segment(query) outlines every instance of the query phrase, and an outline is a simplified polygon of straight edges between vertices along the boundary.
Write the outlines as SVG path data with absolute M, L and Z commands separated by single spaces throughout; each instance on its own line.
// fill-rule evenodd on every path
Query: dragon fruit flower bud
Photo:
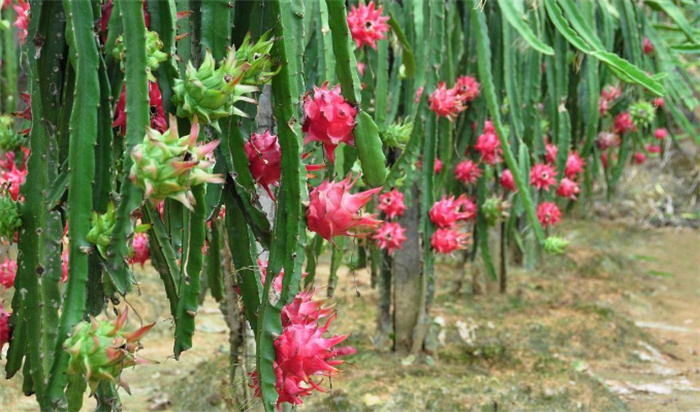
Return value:
M 376 42 L 380 39 L 385 39 L 389 28 L 387 23 L 389 16 L 382 16 L 383 8 L 381 6 L 375 9 L 375 5 L 374 1 L 370 1 L 366 6 L 360 2 L 359 7 L 351 6 L 347 16 L 347 22 L 352 38 L 355 40 L 358 50 L 367 45 L 376 50 Z
M 431 246 L 436 253 L 445 254 L 451 254 L 458 250 L 467 248 L 469 244 L 469 235 L 466 233 L 461 233 L 455 228 L 440 228 L 435 231 L 431 237 Z
M 532 167 L 530 174 L 530 184 L 534 187 L 538 189 L 543 189 L 547 192 L 551 186 L 556 184 L 556 177 L 557 173 L 551 165 L 547 164 L 537 164 Z
M 354 146 L 353 130 L 355 125 L 355 117 L 357 113 L 357 109 L 348 103 L 341 94 L 339 84 L 330 89 L 328 88 L 328 81 L 319 88 L 314 86 L 314 91 L 305 95 L 303 108 L 305 116 L 305 120 L 302 128 L 303 132 L 307 133 L 303 143 L 307 144 L 313 141 L 322 142 L 329 160 L 334 161 L 334 152 L 339 144 L 343 143 Z
M 339 182 L 324 181 L 317 187 L 312 190 L 309 196 L 310 203 L 306 213 L 308 229 L 317 233 L 327 240 L 339 235 L 352 236 L 349 229 L 354 229 L 355 233 L 371 229 L 381 223 L 373 214 L 363 215 L 360 209 L 370 200 L 373 195 L 381 191 L 381 187 L 372 189 L 362 192 L 351 194 L 350 190 L 360 176 L 351 182 L 352 175 L 348 175 L 345 179 Z
M 404 203 L 404 194 L 396 189 L 394 189 L 379 196 L 379 203 L 378 201 L 377 209 L 383 213 L 387 219 L 391 219 L 402 216 L 407 207 Z
M 267 130 L 261 134 L 253 133 L 248 141 L 244 144 L 244 149 L 249 162 L 249 168 L 253 177 L 259 185 L 263 187 L 272 199 L 275 199 L 269 188 L 270 185 L 277 185 L 281 176 L 281 157 L 282 157 L 278 136 L 270 134 L 269 130 Z
M 536 213 L 537 217 L 540 222 L 545 228 L 556 225 L 561 219 L 561 213 L 555 203 L 551 202 L 542 202 L 538 207 Z
M 466 109 L 462 104 L 461 98 L 457 93 L 457 89 L 447 89 L 445 83 L 446 82 L 440 82 L 437 89 L 429 96 L 429 107 L 437 116 L 444 117 L 451 121 L 456 119 L 458 114 Z
M 205 183 L 223 183 L 224 179 L 219 175 L 210 174 L 215 162 L 210 160 L 210 155 L 219 143 L 219 139 L 202 145 L 197 145 L 198 125 L 196 121 L 193 123 L 190 135 L 179 137 L 176 121 L 171 115 L 170 128 L 162 133 L 148 127 L 143 142 L 132 149 L 131 156 L 134 162 L 129 177 L 135 184 L 145 190 L 145 198 L 149 199 L 155 206 L 166 198 L 176 199 L 192 211 L 195 197 L 191 193 L 191 187 Z
M 0 285 L 7 289 L 14 287 L 14 282 L 17 270 L 17 264 L 15 260 L 9 259 L 6 257 L 3 263 L 0 264 Z
M 560 182 L 556 192 L 559 197 L 568 198 L 572 200 L 576 200 L 576 196 L 580 193 L 580 189 L 578 183 L 568 178 L 563 178 Z
M 63 347 L 70 355 L 66 375 L 83 375 L 86 379 L 93 394 L 102 381 L 114 382 L 128 390 L 128 386 L 121 375 L 123 369 L 134 365 L 153 362 L 136 357 L 135 353 L 139 348 L 139 341 L 155 324 L 145 326 L 135 332 L 127 333 L 122 330 L 126 322 L 128 313 L 128 307 L 115 321 L 103 320 L 97 320 L 91 317 L 90 321 L 82 321 L 75 326 L 72 335 L 64 342 Z
M 384 222 L 377 230 L 373 238 L 377 243 L 378 247 L 383 250 L 387 250 L 390 255 L 395 249 L 401 249 L 403 242 L 407 239 L 405 235 L 406 229 L 396 222 Z
M 455 170 L 455 178 L 460 181 L 464 184 L 467 185 L 475 183 L 478 178 L 481 177 L 482 173 L 477 164 L 469 159 L 466 159 L 456 165 Z
M 504 190 L 511 191 L 515 191 L 517 190 L 515 185 L 514 178 L 511 171 L 507 169 L 505 169 L 502 173 L 500 179 L 501 186 L 502 186 Z

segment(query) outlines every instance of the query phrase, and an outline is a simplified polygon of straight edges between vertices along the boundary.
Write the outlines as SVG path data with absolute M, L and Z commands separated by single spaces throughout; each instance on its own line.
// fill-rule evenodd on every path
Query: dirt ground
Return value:
M 351 334 L 346 342 L 358 348 L 358 355 L 349 357 L 341 375 L 332 378 L 330 393 L 311 396 L 299 410 L 314 411 L 659 411 L 700 411 L 700 234 L 695 230 L 678 228 L 646 229 L 620 223 L 569 220 L 560 229 L 572 242 L 565 256 L 547 258 L 539 270 L 510 269 L 508 294 L 473 295 L 469 290 L 455 291 L 460 275 L 452 261 L 441 261 L 436 272 L 438 288 L 430 316 L 435 320 L 439 350 L 434 356 L 402 357 L 374 345 L 377 294 L 370 286 L 367 271 L 357 271 L 354 278 L 343 268 L 336 299 L 339 316 L 334 331 Z M 125 377 L 131 387 L 131 395 L 121 392 L 125 411 L 168 410 L 196 411 L 225 410 L 260 410 L 258 400 L 250 399 L 242 406 L 244 381 L 239 377 L 231 384 L 228 376 L 228 347 L 226 327 L 218 305 L 209 297 L 198 315 L 193 349 L 183 354 L 179 362 L 172 358 L 172 327 L 157 276 L 148 267 L 139 274 L 140 294 L 128 300 L 144 322 L 158 322 L 155 330 L 144 339 L 141 356 L 161 363 L 126 370 Z M 16 411 L 37 410 L 34 401 L 19 394 L 20 379 L 2 382 L 0 393 L 3 410 Z M 320 267 L 320 280 L 327 271 L 325 265 Z M 86 407 L 95 403 L 86 398 Z

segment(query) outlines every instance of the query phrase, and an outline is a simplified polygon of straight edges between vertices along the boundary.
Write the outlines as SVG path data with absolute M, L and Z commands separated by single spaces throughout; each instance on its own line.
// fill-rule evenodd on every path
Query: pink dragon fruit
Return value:
M 626 111 L 617 115 L 614 119 L 613 130 L 616 134 L 620 135 L 628 132 L 636 130 L 636 125 L 635 127 L 631 114 Z
M 305 97 L 303 109 L 306 118 L 302 130 L 307 134 L 303 143 L 307 144 L 313 141 L 318 141 L 322 143 L 330 162 L 334 160 L 334 152 L 339 144 L 343 143 L 354 146 L 354 137 L 352 133 L 355 125 L 355 117 L 357 110 L 344 99 L 340 92 L 340 84 L 328 90 L 328 82 L 324 82 L 320 88 L 314 86 L 313 98 L 309 92 Z
M 561 217 L 561 213 L 555 203 L 551 202 L 543 202 L 538 206 L 536 214 L 538 219 L 542 225 L 546 228 L 549 226 L 554 226 L 559 222 Z
M 480 85 L 475 78 L 467 75 L 457 78 L 454 88 L 456 91 L 459 99 L 465 104 L 474 100 L 479 95 L 480 91 Z
M 129 260 L 129 264 L 134 264 L 138 263 L 143 267 L 145 263 L 150 257 L 150 252 L 148 242 L 148 237 L 146 233 L 138 233 L 134 235 L 132 246 L 132 254 Z
M 29 155 L 29 148 L 24 147 L 17 152 L 22 154 L 22 161 L 21 166 L 17 167 L 16 156 L 16 151 L 10 151 L 5 153 L 4 156 L 0 157 L 0 168 L 4 171 L 9 171 L 14 168 L 17 168 L 22 172 L 26 172 L 26 165 Z
M 26 167 L 22 168 L 17 168 L 13 162 L 9 169 L 4 172 L 0 176 L 0 186 L 5 186 L 13 201 L 18 201 L 20 197 L 20 188 L 24 183 L 26 179 L 27 173 Z
M 283 307 L 281 315 L 281 319 L 283 327 L 293 324 L 297 324 L 316 323 L 322 319 L 330 318 L 335 313 L 333 306 L 327 306 L 327 300 L 313 301 L 314 289 L 308 288 L 297 294 L 291 303 Z M 282 288 L 282 280 L 283 273 L 275 279 L 275 287 L 279 294 Z M 280 279 L 278 288 L 278 280 Z
M 17 270 L 17 265 L 16 261 L 11 259 L 5 258 L 4 262 L 0 266 L 0 285 L 4 286 L 7 289 L 14 287 L 14 282 Z
M 469 243 L 469 235 L 466 233 L 461 233 L 455 228 L 440 228 L 435 231 L 431 237 L 431 246 L 436 253 L 445 254 L 452 254 L 454 251 L 467 248 Z
M 654 107 L 658 108 L 662 108 L 665 107 L 665 102 L 663 97 L 660 97 L 653 99 L 652 104 L 653 102 Z
M 577 152 L 570 152 L 567 158 L 565 166 L 565 176 L 570 179 L 575 179 L 578 174 L 582 173 L 584 169 L 583 167 L 585 163 L 583 159 L 579 155 Z
M 440 174 L 443 165 L 440 159 L 436 157 L 435 159 L 434 168 L 434 173 L 436 174 Z
M 567 178 L 563 178 L 560 182 L 556 192 L 558 196 L 566 198 L 570 198 L 572 200 L 576 200 L 576 197 L 580 191 L 579 185 L 574 181 Z
M 598 135 L 595 141 L 596 147 L 601 150 L 606 150 L 610 147 L 617 146 L 619 143 L 619 138 L 615 134 L 605 131 L 601 131 Z
M 0 302 L 0 354 L 4 346 L 4 345 L 10 341 L 11 329 L 9 324 L 9 320 L 11 313 L 5 311 L 4 306 Z
M 545 146 L 545 150 L 544 157 L 546 162 L 548 163 L 552 163 L 552 164 L 556 163 L 556 160 L 558 152 L 558 148 L 557 146 L 553 144 L 547 143 Z
M 551 165 L 547 164 L 535 164 L 532 168 L 530 174 L 530 184 L 534 187 L 538 189 L 543 189 L 548 192 L 550 186 L 556 184 L 556 178 L 557 173 Z
M 636 152 L 633 157 L 634 162 L 639 165 L 646 163 L 647 157 L 644 153 L 640 152 Z
M 656 145 L 646 144 L 645 146 L 645 150 L 650 153 L 658 154 L 661 153 L 661 147 L 660 145 Z
M 30 7 L 29 3 L 23 0 L 17 0 L 17 4 L 12 5 L 15 11 L 16 15 L 14 24 L 18 29 L 18 37 L 21 44 L 24 44 L 28 35 L 29 13 Z
M 429 97 L 430 110 L 436 113 L 437 116 L 444 117 L 452 121 L 454 121 L 459 113 L 466 109 L 462 104 L 461 98 L 458 94 L 456 89 L 447 89 L 445 83 L 446 82 L 440 82 L 436 90 Z
M 281 174 L 281 151 L 277 135 L 271 135 L 268 129 L 265 132 L 261 134 L 253 133 L 250 138 L 245 144 L 244 149 L 249 161 L 249 167 L 254 179 L 263 187 L 271 198 L 275 199 L 268 186 L 278 184 Z
M 151 119 L 151 128 L 155 129 L 162 133 L 166 131 L 168 127 L 167 122 L 162 104 L 162 95 L 157 82 L 148 81 Z M 126 133 L 126 95 L 126 85 L 124 85 L 119 99 L 115 108 L 115 119 L 112 124 L 112 128 L 119 128 L 120 130 L 119 134 L 123 137 Z
M 646 55 L 650 55 L 654 52 L 655 48 L 649 38 L 645 37 L 643 41 L 643 50 Z
M 490 120 L 485 120 L 484 124 L 483 133 L 489 133 L 496 134 L 495 129 L 495 128 L 492 121 Z
M 377 230 L 377 231 L 373 237 L 377 242 L 378 247 L 383 250 L 387 250 L 391 254 L 396 249 L 401 249 L 403 242 L 407 239 L 405 235 L 406 229 L 396 222 L 384 222 Z
M 507 169 L 505 169 L 502 173 L 500 179 L 500 183 L 504 190 L 512 191 L 516 191 L 517 189 L 515 185 L 514 178 L 511 171 Z
M 485 132 L 478 137 L 474 149 L 481 154 L 481 159 L 484 163 L 492 165 L 501 162 L 501 157 L 502 151 L 500 141 L 496 134 L 489 132 Z
M 469 159 L 466 159 L 456 165 L 455 170 L 455 175 L 456 179 L 467 185 L 475 183 L 478 178 L 481 177 L 482 173 L 477 164 Z
M 358 50 L 367 45 L 376 50 L 376 42 L 380 39 L 385 39 L 389 28 L 387 23 L 389 16 L 382 16 L 383 7 L 378 7 L 375 11 L 375 3 L 371 0 L 367 6 L 361 3 L 358 7 L 352 6 L 347 16 L 347 22 L 352 38 L 355 40 Z
M 313 189 L 309 196 L 310 203 L 306 213 L 308 229 L 317 233 L 327 240 L 331 240 L 336 235 L 353 236 L 348 230 L 355 229 L 356 233 L 376 227 L 382 221 L 375 219 L 375 214 L 364 215 L 359 211 L 371 198 L 375 194 L 381 191 L 381 187 L 354 194 L 350 194 L 350 190 L 360 176 L 351 181 L 352 176 L 348 175 L 345 179 L 339 182 L 323 181 L 318 187 Z
M 664 128 L 657 128 L 654 133 L 654 135 L 655 139 L 660 140 L 661 140 L 665 139 L 668 135 L 668 133 L 666 129 Z
M 609 166 L 609 160 L 608 153 L 606 152 L 602 153 L 601 153 L 600 157 L 602 165 L 603 165 L 604 169 L 607 169 Z
M 391 219 L 402 216 L 406 208 L 404 201 L 404 194 L 396 189 L 394 189 L 379 196 L 379 203 L 378 201 L 377 209 L 382 212 L 387 219 Z
M 609 101 L 611 101 L 615 100 L 621 96 L 623 91 L 619 88 L 615 86 L 611 85 L 608 85 L 604 87 L 604 88 L 601 92 L 601 97 Z
M 434 203 L 429 212 L 429 217 L 432 223 L 441 228 L 449 228 L 454 226 L 457 221 L 462 220 L 473 220 L 476 216 L 476 206 L 472 201 L 467 198 L 466 194 L 461 194 L 456 200 L 454 196 L 447 197 L 447 195 L 443 195 L 442 199 Z

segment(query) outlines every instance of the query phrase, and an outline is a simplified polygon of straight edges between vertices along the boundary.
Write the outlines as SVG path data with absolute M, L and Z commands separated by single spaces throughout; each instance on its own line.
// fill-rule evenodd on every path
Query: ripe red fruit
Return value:
M 339 144 L 343 143 L 354 146 L 354 137 L 352 133 L 355 125 L 355 117 L 357 109 L 347 103 L 340 92 L 340 84 L 328 90 L 328 81 L 319 88 L 314 86 L 313 96 L 308 92 L 304 99 L 304 108 L 305 119 L 302 129 L 307 134 L 303 143 L 307 144 L 313 141 L 318 141 L 323 144 L 330 161 L 334 160 L 334 151 Z
M 556 163 L 556 160 L 558 152 L 558 148 L 557 146 L 553 144 L 547 143 L 545 146 L 545 152 L 544 157 L 546 162 L 548 163 L 552 163 L 552 164 Z
M 647 150 L 647 152 L 657 154 L 661 152 L 661 146 L 659 145 L 654 145 L 646 144 L 645 146 L 645 150 Z
M 649 55 L 653 53 L 655 49 L 654 45 L 652 43 L 649 38 L 645 37 L 643 41 L 643 50 L 645 54 Z
M 468 243 L 469 235 L 466 233 L 461 233 L 455 228 L 440 228 L 435 231 L 431 237 L 431 246 L 436 253 L 445 254 L 450 254 L 457 250 L 468 248 Z
M 501 157 L 502 151 L 500 141 L 497 135 L 491 132 L 484 132 L 482 135 L 478 136 L 474 149 L 481 154 L 481 159 L 484 163 L 492 165 L 501 162 Z
M 429 212 L 429 217 L 432 223 L 441 228 L 448 228 L 453 227 L 458 220 L 473 220 L 476 216 L 476 205 L 467 198 L 466 194 L 462 194 L 459 198 L 455 199 L 455 197 L 444 195 L 442 199 L 434 203 Z
M 348 236 L 354 236 L 348 231 L 352 229 L 358 231 L 369 230 L 381 223 L 373 214 L 363 215 L 360 210 L 371 198 L 375 194 L 381 191 L 381 187 L 354 194 L 350 194 L 350 190 L 357 180 L 351 181 L 352 176 L 348 175 L 345 179 L 339 182 L 323 181 L 318 187 L 313 189 L 309 196 L 310 204 L 306 212 L 307 222 L 309 230 L 318 233 L 326 240 L 330 240 L 335 236 L 343 235 Z
M 577 193 L 580 193 L 580 189 L 578 183 L 568 178 L 563 178 L 559 184 L 556 192 L 558 196 L 566 198 L 570 198 L 572 200 L 576 200 Z
M 657 108 L 661 108 L 665 106 L 665 103 L 664 98 L 660 97 L 653 99 L 653 105 Z
M 0 266 L 0 285 L 8 289 L 13 287 L 16 274 L 17 270 L 17 265 L 16 261 L 11 259 L 5 258 L 4 262 Z
M 551 202 L 542 202 L 538 207 L 536 211 L 537 217 L 540 222 L 545 228 L 549 226 L 554 226 L 559 222 L 561 217 L 561 213 L 555 203 Z
M 404 201 L 404 194 L 396 189 L 394 189 L 379 196 L 379 203 L 378 201 L 377 209 L 382 212 L 387 219 L 391 219 L 402 216 L 406 208 Z
M 19 200 L 20 194 L 20 189 L 21 185 L 25 182 L 27 174 L 26 168 L 17 168 L 13 161 L 10 165 L 9 170 L 3 172 L 0 178 L 0 186 L 5 185 L 7 186 L 7 190 L 13 200 L 15 201 Z
M 162 95 L 157 82 L 148 81 L 149 91 L 149 97 L 151 128 L 155 129 L 162 133 L 169 128 L 162 104 Z M 126 133 L 126 95 L 126 85 L 123 85 L 120 97 L 115 108 L 115 118 L 111 127 L 120 129 L 119 134 L 123 137 Z
M 617 134 L 623 134 L 631 131 L 635 131 L 636 127 L 633 122 L 633 120 L 629 112 L 622 112 L 615 117 L 613 127 L 613 131 Z
M 150 252 L 148 244 L 148 238 L 146 233 L 137 233 L 134 237 L 132 245 L 133 254 L 129 260 L 131 264 L 139 263 L 143 267 L 145 263 L 150 257 Z
M 532 167 L 530 174 L 530 184 L 534 187 L 538 189 L 543 189 L 547 192 L 551 186 L 556 184 L 556 178 L 557 173 L 551 165 L 547 164 L 537 164 Z
M 635 163 L 640 165 L 646 162 L 647 158 L 645 154 L 641 152 L 636 152 L 634 155 L 634 161 Z
M 515 185 L 514 178 L 511 171 L 507 169 L 505 169 L 502 173 L 500 179 L 501 186 L 506 190 L 511 191 L 515 191 L 517 190 Z
M 570 152 L 567 158 L 565 166 L 565 176 L 570 179 L 575 179 L 577 175 L 583 172 L 583 167 L 585 163 L 583 159 L 582 159 L 577 152 Z
M 11 313 L 5 311 L 5 310 L 1 302 L 0 304 L 0 352 L 1 352 L 5 344 L 9 342 L 11 334 L 11 329 L 9 323 L 9 318 Z
M 480 91 L 480 85 L 474 77 L 464 75 L 457 78 L 454 88 L 456 90 L 458 98 L 463 102 L 461 103 L 467 103 L 473 101 L 479 95 Z
M 465 184 L 470 184 L 475 183 L 478 178 L 481 177 L 482 173 L 477 164 L 472 161 L 468 159 L 466 159 L 456 165 L 455 170 L 455 178 Z
M 17 4 L 12 5 L 15 11 L 16 15 L 14 24 L 18 29 L 18 36 L 20 44 L 24 44 L 28 35 L 29 13 L 30 7 L 29 3 L 23 0 L 17 0 Z
M 270 190 L 269 186 L 278 184 L 281 174 L 281 151 L 277 135 L 271 135 L 268 129 L 265 132 L 261 134 L 253 133 L 250 138 L 245 144 L 244 149 L 249 161 L 249 168 L 253 177 L 266 191 L 272 199 L 275 199 Z
M 396 249 L 401 249 L 403 242 L 407 239 L 405 235 L 406 229 L 396 222 L 384 222 L 377 230 L 373 238 L 377 243 L 378 247 L 383 250 L 387 250 L 390 254 Z
M 347 16 L 347 23 L 352 36 L 356 43 L 358 50 L 367 45 L 376 50 L 376 44 L 377 40 L 386 38 L 385 33 L 389 31 L 389 26 L 385 23 L 389 20 L 389 16 L 382 16 L 383 7 L 378 7 L 375 11 L 375 3 L 372 1 L 366 6 L 360 2 L 358 7 L 352 6 Z
M 654 137 L 658 140 L 661 140 L 665 139 L 668 135 L 668 133 L 666 129 L 664 128 L 657 128 L 654 133 Z
M 436 90 L 430 95 L 429 100 L 430 105 L 429 108 L 438 116 L 447 118 L 451 121 L 454 121 L 459 113 L 465 110 L 460 97 L 457 93 L 456 89 L 447 89 L 445 83 L 446 82 L 440 82 Z

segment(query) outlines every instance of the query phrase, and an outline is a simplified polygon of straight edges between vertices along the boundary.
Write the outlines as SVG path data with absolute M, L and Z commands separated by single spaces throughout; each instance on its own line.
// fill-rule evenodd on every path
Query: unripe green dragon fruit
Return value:
M 0 116 L 0 149 L 5 152 L 15 151 L 21 144 L 23 137 L 14 130 L 14 117 L 8 114 L 4 114 Z
M 630 106 L 629 112 L 632 118 L 634 125 L 639 128 L 643 128 L 649 125 L 654 121 L 655 117 L 655 108 L 651 103 L 646 101 L 641 100 L 636 102 Z
M 211 53 L 207 51 L 201 65 L 197 70 L 189 61 L 184 79 L 175 79 L 173 102 L 177 107 L 177 116 L 192 119 L 196 116 L 201 121 L 219 131 L 218 119 L 235 115 L 243 117 L 248 117 L 243 111 L 235 107 L 235 103 L 242 101 L 256 103 L 249 95 L 259 89 L 255 86 L 243 84 L 244 78 L 257 75 L 253 73 L 246 73 L 251 67 L 250 63 L 237 60 L 235 51 L 231 48 L 226 58 L 220 63 L 218 69 Z
M 131 156 L 134 162 L 130 172 L 130 179 L 138 186 L 145 190 L 145 196 L 155 205 L 167 198 L 176 199 L 192 211 L 195 201 L 191 191 L 191 187 L 205 183 L 224 183 L 222 176 L 211 174 L 215 161 L 210 160 L 210 155 L 219 144 L 218 140 L 197 146 L 197 139 L 199 127 L 195 116 L 191 130 L 190 135 L 180 137 L 177 130 L 177 123 L 175 117 L 171 115 L 170 126 L 163 134 L 154 129 L 148 127 L 143 142 L 132 149 Z
M 565 250 L 569 243 L 569 242 L 560 237 L 550 236 L 545 239 L 544 248 L 545 252 L 549 254 L 563 254 Z
M 156 324 L 147 325 L 131 333 L 125 333 L 122 329 L 127 320 L 128 308 L 115 321 L 103 320 L 97 320 L 92 316 L 89 321 L 82 321 L 76 325 L 71 336 L 64 342 L 63 348 L 71 355 L 66 373 L 70 375 L 79 374 L 85 376 L 91 390 L 91 394 L 95 392 L 100 382 L 105 380 L 116 383 L 128 390 L 128 386 L 121 376 L 123 369 L 134 365 L 153 362 L 135 356 L 136 350 L 140 348 L 139 340 Z
M 239 47 L 235 52 L 236 61 L 238 66 L 248 63 L 250 67 L 246 70 L 241 83 L 249 85 L 260 85 L 268 83 L 271 78 L 278 73 L 280 68 L 274 71 L 270 54 L 274 43 L 273 39 L 267 40 L 272 31 L 268 31 L 261 36 L 256 43 L 252 43 L 251 33 L 248 33 Z
M 0 194 L 0 238 L 5 238 L 13 241 L 15 232 L 20 228 L 22 224 L 19 213 L 18 202 L 14 201 L 8 193 Z
M 113 231 L 116 219 L 114 204 L 110 201 L 106 213 L 102 214 L 93 211 L 91 221 L 92 227 L 85 237 L 90 242 L 96 245 L 99 252 L 102 257 L 106 258 L 106 250 L 109 245 L 112 232 Z
M 391 124 L 381 135 L 381 137 L 385 146 L 391 148 L 403 148 L 410 138 L 413 128 L 413 123 L 406 121 L 404 122 L 396 122 Z
M 146 40 L 147 72 L 149 80 L 155 82 L 156 80 L 152 73 L 153 71 L 157 70 L 160 64 L 168 59 L 168 54 L 161 51 L 163 48 L 163 44 L 159 37 L 158 33 L 154 31 L 148 31 L 146 35 Z M 120 61 L 120 67 L 123 72 L 125 69 L 125 64 L 126 48 L 124 42 L 123 36 L 119 36 L 116 41 L 112 54 L 115 59 Z
M 485 200 L 482 207 L 482 211 L 488 226 L 494 226 L 498 223 L 502 221 L 509 216 L 508 211 L 510 204 L 502 199 L 494 196 L 489 198 Z

